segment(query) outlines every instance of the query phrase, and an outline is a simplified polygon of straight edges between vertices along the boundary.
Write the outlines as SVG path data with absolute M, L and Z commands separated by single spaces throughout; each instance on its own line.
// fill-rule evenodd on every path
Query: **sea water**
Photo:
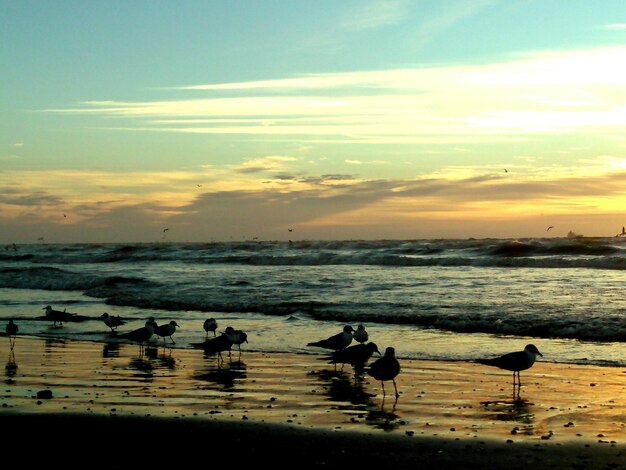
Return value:
M 344 325 L 363 324 L 380 350 L 393 345 L 399 358 L 465 361 L 521 349 L 530 342 L 538 346 L 546 361 L 626 366 L 626 238 L 577 238 L 302 241 L 253 241 L 213 243 L 80 244 L 29 244 L 3 247 L 0 253 L 0 326 L 12 319 L 19 325 L 19 333 L 54 340 L 111 342 L 120 341 L 99 318 L 103 312 L 123 317 L 127 323 L 118 328 L 118 334 L 140 327 L 152 315 L 160 325 L 174 319 L 180 326 L 172 337 L 164 340 L 169 348 L 190 348 L 207 338 L 201 324 L 210 316 L 218 321 L 218 334 L 230 325 L 248 334 L 243 350 L 320 354 L 326 352 L 306 344 L 340 332 Z M 61 326 L 44 319 L 47 305 L 89 318 L 80 322 L 66 322 Z

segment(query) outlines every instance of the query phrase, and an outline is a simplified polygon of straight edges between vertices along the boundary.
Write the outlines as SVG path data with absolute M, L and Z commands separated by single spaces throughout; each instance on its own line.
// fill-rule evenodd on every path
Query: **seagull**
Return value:
M 142 327 L 129 332 L 123 334 L 119 336 L 119 338 L 126 339 L 135 342 L 139 343 L 140 347 L 140 352 L 142 352 L 144 347 L 144 343 L 148 342 L 155 332 L 155 328 L 156 322 L 154 322 L 154 317 L 150 317 L 150 319 L 146 321 L 145 325 Z
M 353 336 L 356 341 L 360 343 L 365 343 L 367 342 L 369 337 L 367 332 L 363 324 L 359 324 L 357 327 L 356 331 L 354 331 Z
M 513 372 L 513 384 L 515 387 L 517 375 L 517 383 L 518 387 L 521 387 L 520 376 L 520 371 L 529 369 L 535 363 L 537 356 L 543 356 L 539 351 L 536 346 L 532 344 L 525 345 L 524 351 L 520 351 L 508 353 L 499 357 L 487 359 L 478 359 L 476 362 L 487 365 L 496 367 Z
M 170 337 L 172 343 L 176 343 L 175 342 L 172 337 L 176 329 L 179 325 L 173 320 L 168 323 L 157 327 L 155 332 L 158 336 L 163 337 L 165 347 L 166 337 Z
M 165 228 L 164 227 L 163 232 L 167 232 L 169 229 L 170 228 Z
M 50 305 L 47 306 L 42 309 L 46 311 L 46 316 L 54 322 L 54 326 L 56 326 L 57 322 L 61 325 L 65 322 L 70 320 L 72 316 L 76 315 L 65 311 L 65 309 L 62 311 L 52 309 Z
M 554 226 L 550 226 L 545 230 L 548 231 L 553 228 L 554 228 Z
M 365 364 L 371 357 L 375 353 L 381 354 L 376 344 L 372 342 L 366 343 L 368 344 L 361 343 L 333 352 L 332 356 L 329 362 L 335 364 L 339 363 L 352 365 L 357 370 L 362 370 Z
M 208 338 L 208 332 L 213 332 L 214 336 L 216 336 L 217 322 L 214 318 L 209 318 L 204 321 L 203 327 L 207 335 Z
M 348 347 L 352 341 L 353 337 L 352 332 L 353 334 L 354 329 L 351 325 L 345 325 L 342 332 L 325 339 L 314 342 L 307 343 L 307 346 L 312 346 L 319 347 L 336 351 L 344 349 Z
M 208 339 L 201 343 L 192 343 L 192 346 L 202 349 L 207 353 L 217 353 L 218 357 L 218 364 L 224 361 L 223 360 L 221 353 L 225 351 L 230 351 L 232 347 L 233 343 L 228 335 L 232 335 L 233 328 L 229 326 L 226 330 L 217 337 Z
M 385 395 L 384 382 L 387 381 L 392 380 L 394 385 L 396 400 L 399 396 L 395 379 L 400 372 L 401 368 L 399 362 L 395 356 L 395 349 L 392 347 L 387 347 L 384 356 L 378 359 L 373 363 L 371 365 L 367 371 L 368 374 L 381 382 L 383 393 L 383 398 Z
M 18 330 L 18 326 L 14 323 L 12 319 L 10 319 L 6 327 L 6 333 L 9 337 L 10 341 L 10 349 L 13 350 L 15 344 L 15 340 Z
M 113 316 L 109 315 L 106 311 L 100 317 L 104 322 L 107 326 L 111 328 L 111 332 L 114 333 L 116 328 L 119 326 L 123 325 L 127 322 L 124 320 L 119 316 Z
M 241 343 L 248 342 L 247 338 L 247 334 L 241 330 L 236 330 L 231 327 L 228 327 L 225 332 L 229 338 L 233 345 L 238 345 L 238 350 L 241 356 Z

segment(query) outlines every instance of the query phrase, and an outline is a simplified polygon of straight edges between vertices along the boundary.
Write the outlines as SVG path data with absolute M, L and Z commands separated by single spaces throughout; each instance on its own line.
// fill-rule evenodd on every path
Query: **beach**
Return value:
M 50 463 L 50 451 L 65 467 L 84 468 L 87 457 L 90 468 L 124 468 L 141 464 L 175 464 L 211 462 L 227 456 L 236 464 L 270 464 L 281 467 L 306 466 L 335 469 L 348 464 L 400 468 L 524 468 L 531 464 L 538 468 L 626 468 L 626 375 L 623 368 L 564 364 L 541 360 L 521 374 L 522 386 L 519 397 L 513 392 L 512 373 L 466 361 L 428 361 L 399 358 L 402 369 L 396 381 L 400 396 L 396 401 L 392 382 L 385 382 L 385 397 L 380 383 L 368 376 L 355 377 L 352 367 L 329 364 L 321 354 L 262 353 L 235 349 L 219 367 L 217 357 L 196 349 L 168 347 L 157 341 L 142 354 L 137 344 L 61 341 L 18 336 L 12 352 L 7 338 L 2 338 L 0 352 L 6 360 L 4 384 L 0 398 L 0 414 L 10 447 L 33 441 L 42 452 L 28 455 L 28 462 Z M 25 462 L 26 457 L 18 452 L 13 463 Z M 138 449 L 155 448 L 150 458 Z

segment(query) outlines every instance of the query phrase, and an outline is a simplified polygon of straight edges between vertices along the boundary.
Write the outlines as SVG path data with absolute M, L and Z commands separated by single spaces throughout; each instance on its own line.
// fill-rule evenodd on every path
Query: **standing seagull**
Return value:
M 111 330 L 112 333 L 115 333 L 115 329 L 119 326 L 124 325 L 126 322 L 119 316 L 113 316 L 106 312 L 104 312 L 101 316 L 101 318 L 104 322 Z
M 208 337 L 209 332 L 213 333 L 214 337 L 216 336 L 217 322 L 214 318 L 209 318 L 204 321 L 203 327 L 206 333 L 207 337 Z
M 144 344 L 148 342 L 155 332 L 154 324 L 155 326 L 154 317 L 150 317 L 150 319 L 146 321 L 145 326 L 121 335 L 120 334 L 119 338 L 126 339 L 135 342 L 139 343 L 140 347 L 140 353 L 143 353 L 144 348 Z
M 234 329 L 229 326 L 226 330 L 217 337 L 208 339 L 201 343 L 192 343 L 193 346 L 204 350 L 205 354 L 217 353 L 218 358 L 218 367 L 223 363 L 222 352 L 227 351 L 230 353 L 233 343 L 231 339 Z
M 513 386 L 515 387 L 517 375 L 517 382 L 518 388 L 521 387 L 520 376 L 520 371 L 529 369 L 535 363 L 537 356 L 543 356 L 539 351 L 536 346 L 532 344 L 527 344 L 523 351 L 512 352 L 495 358 L 485 359 L 478 359 L 476 362 L 487 365 L 496 367 L 513 372 Z
M 384 381 L 392 380 L 394 385 L 396 400 L 399 396 L 395 380 L 401 369 L 399 362 L 395 356 L 395 349 L 392 347 L 387 347 L 384 356 L 378 359 L 373 363 L 372 363 L 367 372 L 371 376 L 381 382 L 383 393 L 383 399 L 385 395 Z
M 158 336 L 163 337 L 164 343 L 164 347 L 165 345 L 166 337 L 169 337 L 174 345 L 175 342 L 172 337 L 176 330 L 179 325 L 173 320 L 168 323 L 157 327 L 155 332 Z
M 15 345 L 15 341 L 18 330 L 18 326 L 14 323 L 12 319 L 10 319 L 6 327 L 6 333 L 9 337 L 10 341 L 10 349 L 13 350 Z
M 247 338 L 247 334 L 241 330 L 236 330 L 232 328 L 227 328 L 226 333 L 233 345 L 237 345 L 239 353 L 239 359 L 241 356 L 241 343 L 248 342 Z
M 63 311 L 55 310 L 49 305 L 43 308 L 46 312 L 46 316 L 53 321 L 54 325 L 55 327 L 58 321 L 61 327 L 64 321 L 68 321 L 76 314 L 69 313 L 64 309 Z
M 349 346 L 353 338 L 352 334 L 354 330 L 351 325 L 345 325 L 342 332 L 325 339 L 319 341 L 313 342 L 308 343 L 307 346 L 312 346 L 319 347 L 336 351 L 344 349 Z
M 354 339 L 358 342 L 363 344 L 367 342 L 369 337 L 367 332 L 363 324 L 359 324 L 356 330 L 353 334 Z
M 366 344 L 360 343 L 338 351 L 333 352 L 332 356 L 329 363 L 339 363 L 352 365 L 357 373 L 362 371 L 366 363 L 371 357 L 375 353 L 381 354 L 376 344 L 372 342 Z

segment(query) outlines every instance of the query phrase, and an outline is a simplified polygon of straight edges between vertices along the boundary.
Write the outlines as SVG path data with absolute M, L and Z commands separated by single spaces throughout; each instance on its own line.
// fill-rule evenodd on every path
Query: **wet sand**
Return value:
M 217 357 L 194 349 L 173 349 L 156 344 L 141 354 L 137 345 L 55 341 L 18 337 L 12 355 L 7 338 L 0 338 L 0 352 L 6 359 L 4 386 L 0 395 L 0 412 L 5 444 L 34 443 L 39 451 L 28 454 L 28 463 L 62 462 L 65 468 L 126 468 L 138 465 L 216 464 L 224 455 L 233 458 L 235 464 L 336 468 L 345 464 L 402 468 L 506 468 L 626 468 L 626 374 L 623 368 L 554 364 L 542 359 L 521 375 L 522 387 L 519 399 L 512 391 L 512 374 L 477 363 L 401 360 L 402 371 L 397 379 L 400 396 L 396 401 L 391 381 L 384 384 L 387 395 L 383 397 L 380 383 L 369 377 L 356 378 L 350 366 L 335 368 L 315 354 L 266 354 L 244 350 L 218 368 Z M 24 454 L 16 454 L 15 462 L 26 462 Z M 104 445 L 108 440 L 114 444 L 110 450 Z

